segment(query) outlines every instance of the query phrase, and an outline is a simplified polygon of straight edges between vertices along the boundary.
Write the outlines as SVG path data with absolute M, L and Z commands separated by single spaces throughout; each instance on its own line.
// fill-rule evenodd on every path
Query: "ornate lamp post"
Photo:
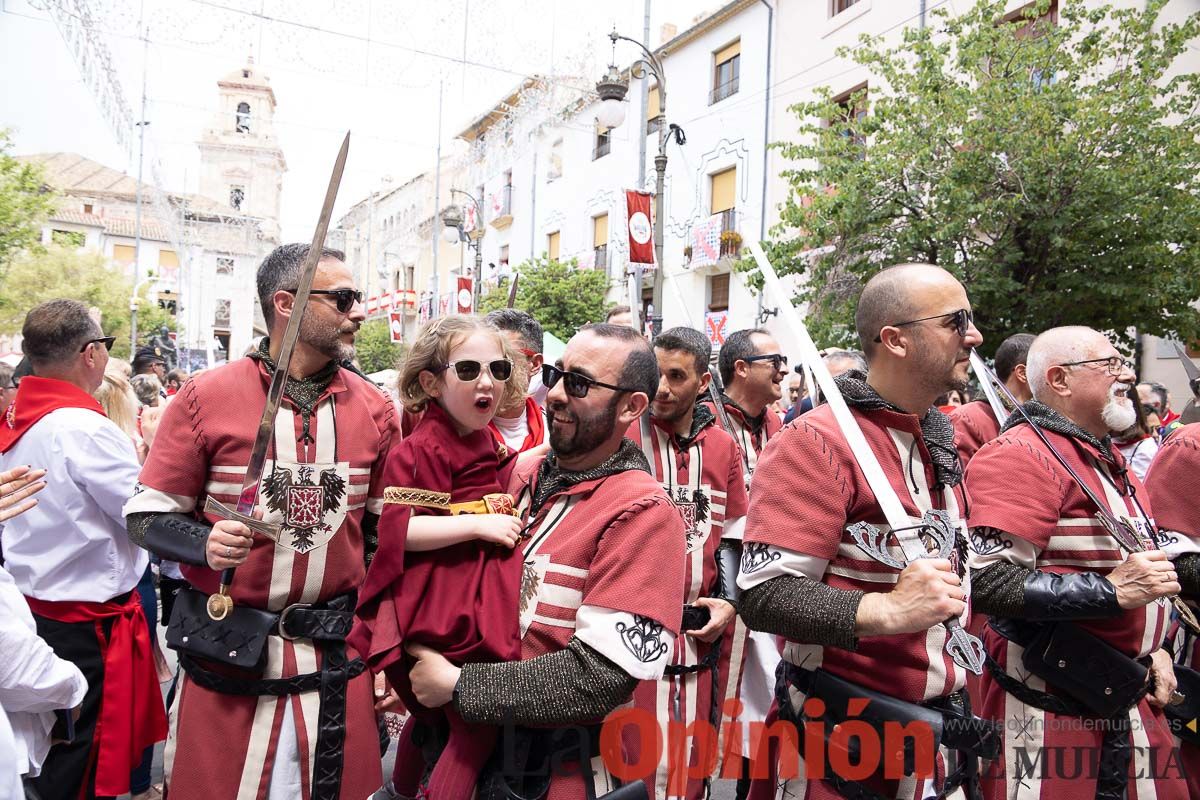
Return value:
M 662 331 L 664 225 L 663 216 L 663 201 L 665 174 L 667 164 L 666 145 L 672 135 L 681 146 L 685 141 L 682 130 L 678 126 L 666 124 L 665 116 L 667 92 L 664 67 L 660 59 L 637 40 L 619 34 L 614 30 L 608 35 L 613 45 L 615 63 L 615 46 L 618 41 L 630 42 L 641 50 L 642 56 L 631 65 L 630 75 L 641 80 L 653 75 L 658 87 L 660 124 L 658 128 L 658 150 L 655 157 L 656 183 L 654 206 L 654 244 L 657 267 L 653 279 L 653 314 L 651 318 L 653 337 Z M 613 63 L 606 74 L 595 86 L 602 103 L 597 118 L 600 124 L 610 129 L 621 126 L 626 114 L 625 98 L 629 85 Z M 639 295 L 641 290 L 642 266 L 634 265 L 635 284 Z
M 475 258 L 473 274 L 474 282 L 473 311 L 478 314 L 481 295 L 482 277 L 482 239 L 484 233 L 482 227 L 482 202 L 469 193 L 455 189 L 451 189 L 452 194 L 462 195 L 470 200 L 476 211 L 476 228 L 469 232 L 463 231 L 463 217 L 457 206 L 452 206 L 444 211 L 441 216 L 443 227 L 442 237 L 450 244 L 456 244 L 464 240 L 475 252 Z

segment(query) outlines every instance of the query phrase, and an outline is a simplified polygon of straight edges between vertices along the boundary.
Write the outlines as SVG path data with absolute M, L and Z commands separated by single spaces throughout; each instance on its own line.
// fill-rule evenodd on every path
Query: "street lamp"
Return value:
M 673 136 L 681 146 L 685 140 L 682 130 L 678 126 L 665 124 L 665 114 L 667 93 L 664 67 L 660 59 L 637 40 L 618 34 L 615 29 L 608 35 L 612 42 L 615 62 L 615 46 L 618 41 L 632 42 L 644 54 L 629 67 L 631 76 L 642 80 L 651 74 L 657 81 L 659 101 L 659 115 L 663 120 L 658 129 L 658 151 L 655 157 L 656 181 L 654 212 L 654 244 L 657 267 L 654 274 L 652 299 L 653 311 L 651 318 L 653 336 L 657 337 L 662 329 L 664 250 L 663 195 L 667 161 L 666 148 L 668 138 Z M 624 120 L 628 86 L 613 62 L 606 74 L 596 85 L 596 92 L 602 102 L 596 120 L 608 129 L 618 127 Z M 634 265 L 635 282 L 639 295 L 641 290 L 642 265 Z
M 463 231 L 463 217 L 457 206 L 452 206 L 443 211 L 441 218 L 443 226 L 442 236 L 449 244 L 456 244 L 465 239 L 467 245 L 475 250 L 473 311 L 478 314 L 481 295 L 482 277 L 482 245 L 483 231 L 481 226 L 482 216 L 482 202 L 469 193 L 452 188 L 450 193 L 463 195 L 471 201 L 475 209 L 476 228 L 470 232 Z

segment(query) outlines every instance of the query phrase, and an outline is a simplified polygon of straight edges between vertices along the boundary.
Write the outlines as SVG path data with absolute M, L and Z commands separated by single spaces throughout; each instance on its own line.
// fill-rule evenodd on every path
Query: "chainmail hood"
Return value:
M 962 466 L 953 440 L 954 436 L 953 425 L 947 416 L 932 406 L 920 420 L 922 437 L 933 463 L 934 473 L 939 484 L 952 487 L 958 485 L 962 479 Z M 865 373 L 857 370 L 851 370 L 833 378 L 848 405 L 859 410 L 880 410 L 884 409 L 911 416 L 908 412 L 882 398 L 867 382 Z
M 1100 458 L 1111 464 L 1117 464 L 1112 452 L 1112 436 L 1106 434 L 1103 439 L 1099 439 L 1079 426 L 1062 414 L 1048 406 L 1035 400 L 1031 400 L 1021 405 L 1024 412 L 1037 426 L 1081 441 L 1095 448 L 1098 452 Z M 1026 419 L 1020 412 L 1012 414 L 1002 427 L 1000 432 L 1006 432 L 1020 424 L 1026 424 Z
M 732 407 L 742 416 L 744 427 L 749 431 L 752 436 L 757 437 L 762 430 L 766 420 L 766 416 L 770 409 L 768 405 L 758 416 L 750 416 L 747 411 L 725 393 L 721 391 L 721 400 L 724 405 Z
M 543 460 L 538 473 L 535 492 L 532 499 L 530 512 L 531 516 L 536 514 L 548 498 L 572 486 L 630 470 L 639 469 L 647 473 L 652 474 L 650 465 L 644 453 L 632 440 L 625 438 L 616 452 L 604 462 L 590 469 L 576 472 L 560 468 L 556 454 L 552 452 Z
M 299 379 L 289 376 L 285 383 L 284 394 L 301 411 L 303 427 L 301 439 L 311 440 L 310 431 L 311 416 L 317 403 L 340 368 L 337 361 L 331 360 L 328 364 L 312 375 Z M 263 337 L 257 351 L 250 354 L 250 358 L 261 361 L 268 371 L 274 372 L 276 365 L 270 355 L 270 346 L 269 337 Z

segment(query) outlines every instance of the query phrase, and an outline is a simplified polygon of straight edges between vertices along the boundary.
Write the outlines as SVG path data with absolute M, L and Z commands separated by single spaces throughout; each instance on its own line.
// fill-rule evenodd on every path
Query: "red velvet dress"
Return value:
M 360 593 L 355 626 L 348 641 L 363 655 L 373 673 L 383 670 L 415 718 L 436 725 L 444 718 L 450 724 L 450 739 L 429 781 L 429 797 L 469 797 L 478 771 L 491 749 L 495 730 L 463 724 L 450 707 L 424 709 L 412 694 L 407 675 L 414 662 L 403 650 L 409 642 L 429 646 L 455 664 L 509 661 L 520 658 L 518 615 L 522 559 L 521 550 L 474 540 L 431 551 L 405 552 L 409 518 L 414 514 L 452 515 L 451 504 L 475 502 L 504 490 L 514 460 L 486 429 L 459 436 L 446 412 L 435 403 L 430 405 L 411 434 L 390 452 L 384 469 L 385 503 L 379 525 L 379 546 Z M 412 794 L 425 766 L 417 749 L 411 742 L 411 723 L 402 735 L 394 779 L 401 794 Z

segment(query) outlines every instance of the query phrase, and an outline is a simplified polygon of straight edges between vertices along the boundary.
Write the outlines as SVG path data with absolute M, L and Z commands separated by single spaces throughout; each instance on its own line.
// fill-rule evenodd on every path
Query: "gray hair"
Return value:
M 868 370 L 866 359 L 862 352 L 851 350 L 834 350 L 826 352 L 823 359 L 827 364 L 832 361 L 851 361 L 854 365 L 853 369 L 864 373 Z
M 1048 384 L 1046 376 L 1049 369 L 1057 365 L 1091 358 L 1097 341 L 1104 338 L 1103 334 L 1089 327 L 1083 326 L 1064 326 L 1048 330 L 1037 336 L 1029 347 L 1026 360 L 1026 370 L 1028 382 L 1034 399 L 1042 402 L 1046 396 Z
M 288 291 L 296 289 L 299 285 L 303 263 L 309 252 L 311 245 L 303 243 L 291 243 L 278 246 L 264 259 L 257 272 L 257 291 L 266 324 L 269 328 L 273 323 L 274 314 L 273 297 L 276 292 L 282 290 Z M 330 248 L 322 248 L 321 257 L 345 262 L 345 255 L 342 251 Z
M 153 404 L 159 397 L 162 387 L 156 375 L 143 373 L 133 376 L 130 380 L 130 385 L 140 404 L 144 406 Z

